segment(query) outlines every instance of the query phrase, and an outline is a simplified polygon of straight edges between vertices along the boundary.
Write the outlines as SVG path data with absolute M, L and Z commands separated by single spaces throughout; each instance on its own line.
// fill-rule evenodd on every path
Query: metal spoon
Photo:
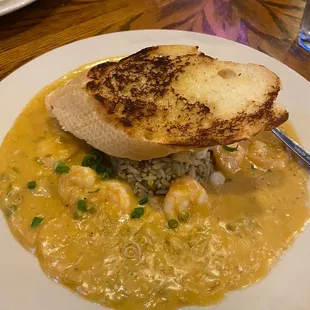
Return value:
M 277 128 L 273 128 L 272 131 L 282 142 L 296 154 L 306 163 L 310 166 L 310 152 L 295 141 L 292 139 L 281 130 Z

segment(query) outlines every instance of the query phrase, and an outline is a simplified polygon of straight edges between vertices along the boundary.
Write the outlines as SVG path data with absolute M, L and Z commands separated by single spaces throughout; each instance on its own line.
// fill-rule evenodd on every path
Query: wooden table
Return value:
M 142 0 L 39 0 L 20 10 L 0 18 L 0 80 L 18 67 L 41 54 L 60 46 L 84 38 L 105 33 L 135 29 L 147 29 L 156 28 L 188 30 L 210 34 L 227 38 L 248 45 L 268 54 L 286 64 L 310 80 L 310 53 L 298 46 L 297 37 L 300 22 L 305 4 L 305 0 Z

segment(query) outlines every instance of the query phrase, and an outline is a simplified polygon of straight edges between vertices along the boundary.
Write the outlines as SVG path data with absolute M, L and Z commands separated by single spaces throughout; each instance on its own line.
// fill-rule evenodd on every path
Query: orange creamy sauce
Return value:
M 41 91 L 24 109 L 7 135 L 0 150 L 0 205 L 12 232 L 22 245 L 36 255 L 44 272 L 51 278 L 91 301 L 117 309 L 174 309 L 189 305 L 209 305 L 218 302 L 228 292 L 251 284 L 266 276 L 269 270 L 291 244 L 309 218 L 307 182 L 307 174 L 271 133 L 263 133 L 252 139 L 264 142 L 268 146 L 271 162 L 270 167 L 253 166 L 253 161 L 249 157 L 242 162 L 240 171 L 227 177 L 227 183 L 217 187 L 208 184 L 207 191 L 209 197 L 207 205 L 190 207 L 190 217 L 187 223 L 181 223 L 177 229 L 169 229 L 162 210 L 163 204 L 160 198 L 155 209 L 145 204 L 145 214 L 139 219 L 130 219 L 130 213 L 137 205 L 137 200 L 124 183 L 117 183 L 126 190 L 129 208 L 124 208 L 121 192 L 105 189 L 104 181 L 97 179 L 92 188 L 79 192 L 95 205 L 95 211 L 78 217 L 73 209 L 65 204 L 59 193 L 71 193 L 66 182 L 59 183 L 60 176 L 55 173 L 52 167 L 55 161 L 62 160 L 69 166 L 80 165 L 84 156 L 90 152 L 90 147 L 59 128 L 54 120 L 48 116 L 44 106 L 44 99 L 47 94 L 77 74 L 77 70 Z M 36 227 L 30 226 L 34 217 L 39 217 L 44 220 Z M 36 189 L 27 189 L 27 182 L 36 180 Z M 285 131 L 294 136 L 291 126 L 284 126 Z M 126 247 L 129 254 L 124 256 Z M 99 188 L 99 192 L 91 193 Z M 284 159 L 284 168 L 281 163 Z

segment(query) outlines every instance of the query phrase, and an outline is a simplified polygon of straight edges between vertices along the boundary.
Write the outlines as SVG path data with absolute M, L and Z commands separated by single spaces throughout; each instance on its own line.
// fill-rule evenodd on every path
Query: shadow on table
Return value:
M 16 11 L 0 17 L 0 40 L 2 40 L 23 32 L 27 31 L 28 29 L 41 23 L 44 19 L 53 14 L 54 10 L 55 10 L 70 3 L 72 0 L 37 0 L 31 4 L 21 9 Z M 14 27 L 11 26 L 14 25 Z

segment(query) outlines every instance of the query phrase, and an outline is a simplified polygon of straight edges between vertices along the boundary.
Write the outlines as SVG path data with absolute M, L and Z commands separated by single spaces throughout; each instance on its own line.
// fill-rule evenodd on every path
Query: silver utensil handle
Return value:
M 277 128 L 276 128 L 271 131 L 280 139 L 280 140 L 296 154 L 305 162 L 310 166 L 310 152 L 295 141 L 292 139 L 281 130 Z

